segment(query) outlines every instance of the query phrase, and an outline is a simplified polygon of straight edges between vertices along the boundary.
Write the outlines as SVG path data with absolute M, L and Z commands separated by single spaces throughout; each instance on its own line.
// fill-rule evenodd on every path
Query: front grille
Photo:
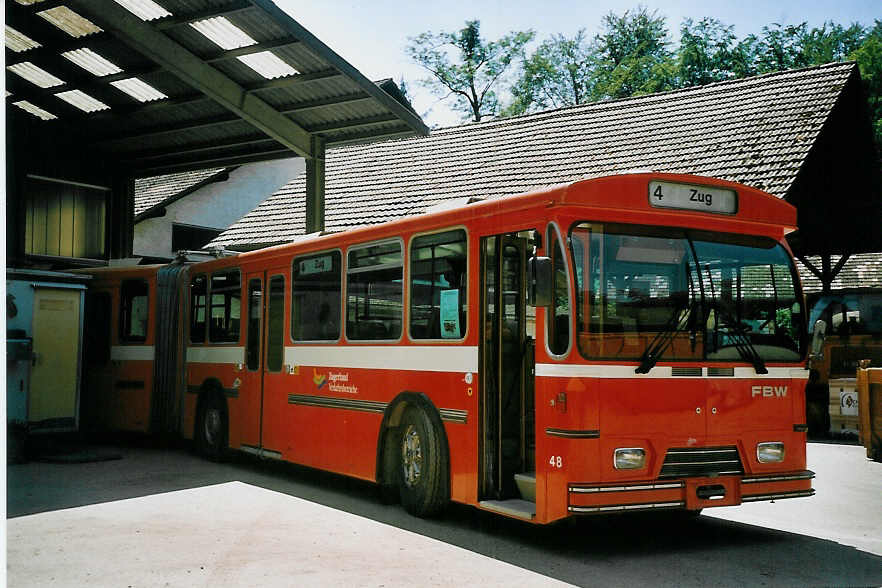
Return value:
M 659 477 L 660 478 L 704 477 L 719 475 L 732 475 L 745 473 L 736 447 L 732 446 L 718 447 L 675 448 L 668 449 Z

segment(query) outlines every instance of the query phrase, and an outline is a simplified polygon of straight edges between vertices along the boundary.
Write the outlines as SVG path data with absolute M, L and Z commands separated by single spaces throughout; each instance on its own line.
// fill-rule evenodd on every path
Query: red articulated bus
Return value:
M 643 173 L 596 178 L 519 196 L 462 205 L 386 224 L 324 236 L 310 235 L 290 244 L 194 264 L 95 270 L 87 313 L 86 412 L 104 427 L 180 434 L 193 440 L 199 452 L 216 459 L 230 448 L 373 481 L 417 516 L 434 514 L 450 500 L 541 524 L 578 514 L 657 509 L 697 510 L 746 502 L 812 496 L 812 472 L 806 470 L 806 314 L 799 280 L 784 236 L 796 227 L 796 209 L 766 193 L 734 183 L 697 176 Z

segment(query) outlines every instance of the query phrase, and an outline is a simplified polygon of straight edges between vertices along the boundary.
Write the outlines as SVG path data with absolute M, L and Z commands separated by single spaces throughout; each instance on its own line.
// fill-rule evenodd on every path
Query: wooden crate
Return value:
M 858 368 L 856 381 L 858 395 L 860 430 L 860 442 L 866 447 L 868 457 L 877 461 L 882 461 L 882 368 Z
M 848 433 L 859 434 L 859 397 L 857 391 L 857 382 L 855 378 L 835 378 L 828 381 L 829 396 L 830 432 L 834 434 Z

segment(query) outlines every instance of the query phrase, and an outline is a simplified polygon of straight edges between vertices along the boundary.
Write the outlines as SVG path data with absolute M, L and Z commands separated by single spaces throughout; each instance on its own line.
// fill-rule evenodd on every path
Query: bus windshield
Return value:
M 576 278 L 578 347 L 584 358 L 638 360 L 645 366 L 659 360 L 699 360 L 753 363 L 759 372 L 767 361 L 798 361 L 803 357 L 805 341 L 803 304 L 792 260 L 784 248 L 772 239 L 671 228 L 585 222 L 573 226 L 570 240 Z

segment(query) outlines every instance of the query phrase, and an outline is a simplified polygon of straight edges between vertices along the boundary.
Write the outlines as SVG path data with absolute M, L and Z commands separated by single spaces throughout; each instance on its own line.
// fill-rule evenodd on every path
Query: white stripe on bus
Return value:
M 635 365 L 582 365 L 541 363 L 536 365 L 535 376 L 571 378 L 581 377 L 589 378 L 628 379 L 647 379 L 680 377 L 687 378 L 712 378 L 716 380 L 724 380 L 728 378 L 745 379 L 807 379 L 809 371 L 801 368 L 785 367 L 768 367 L 768 374 L 757 374 L 753 367 L 734 367 L 733 376 L 708 376 L 706 367 L 702 369 L 702 376 L 672 376 L 672 368 L 668 366 L 655 366 L 646 374 L 635 373 Z
M 285 347 L 285 363 L 292 366 L 309 366 L 329 368 L 380 369 L 411 371 L 444 372 L 478 372 L 478 347 L 470 346 L 386 346 L 362 345 L 336 346 L 316 346 Z
M 144 345 L 138 346 L 127 345 L 127 346 L 111 346 L 110 359 L 114 361 L 153 361 L 155 357 L 155 350 L 154 346 L 148 346 Z
M 192 363 L 241 364 L 245 362 L 245 348 L 240 346 L 220 347 L 194 347 L 187 347 L 187 362 Z

